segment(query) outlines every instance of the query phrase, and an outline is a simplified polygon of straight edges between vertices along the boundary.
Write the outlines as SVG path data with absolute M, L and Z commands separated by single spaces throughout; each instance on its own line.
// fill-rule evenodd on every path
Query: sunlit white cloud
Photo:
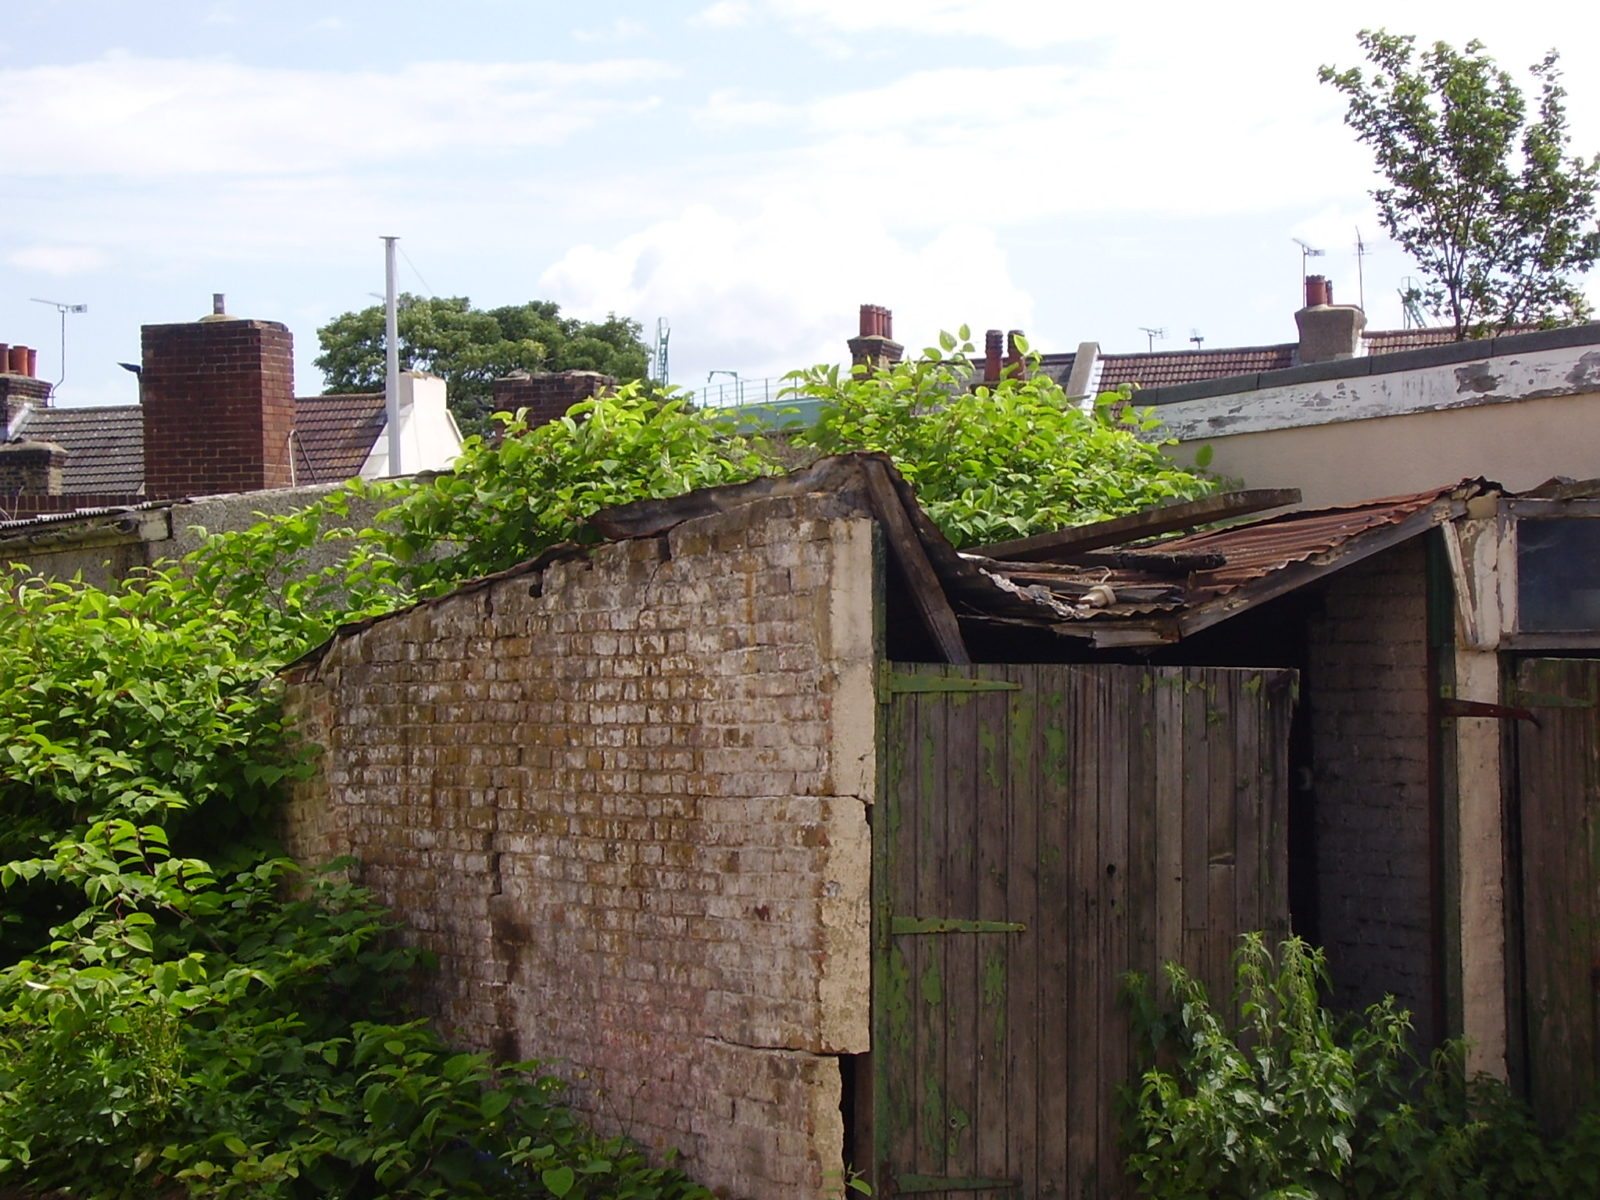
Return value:
M 22 248 L 8 254 L 5 260 L 8 265 L 23 270 L 58 276 L 72 276 L 98 270 L 108 265 L 111 259 L 102 251 L 93 247 L 77 245 L 35 245 Z
M 13 174 L 55 176 L 289 175 L 387 162 L 418 161 L 436 150 L 494 151 L 561 144 L 602 122 L 647 110 L 659 102 L 640 87 L 675 75 L 675 67 L 650 59 L 617 59 L 593 63 L 505 63 L 419 62 L 391 71 L 328 71 L 243 65 L 229 60 L 155 59 L 116 54 L 83 64 L 0 69 L 0 128 L 7 129 Z
M 609 244 L 575 246 L 539 280 L 544 293 L 581 313 L 628 312 L 650 324 L 661 314 L 672 320 L 676 383 L 701 387 L 707 370 L 737 367 L 746 377 L 773 376 L 812 362 L 840 360 L 860 303 L 890 303 L 895 312 L 896 334 L 912 352 L 934 341 L 939 330 L 966 321 L 1025 328 L 1033 318 L 1033 300 L 1016 282 L 994 231 L 978 226 L 952 226 L 925 238 L 903 238 L 873 220 L 863 220 L 846 205 L 785 199 L 770 201 L 757 212 L 737 215 L 709 205 L 694 205 L 679 215 Z
M 649 32 L 643 23 L 633 19 L 620 16 L 601 26 L 574 29 L 572 36 L 581 43 L 608 43 L 628 40 L 640 37 Z
M 691 17 L 691 23 L 701 27 L 722 29 L 739 27 L 747 23 L 751 12 L 750 4 L 745 0 L 715 0 L 717 1 L 701 9 Z

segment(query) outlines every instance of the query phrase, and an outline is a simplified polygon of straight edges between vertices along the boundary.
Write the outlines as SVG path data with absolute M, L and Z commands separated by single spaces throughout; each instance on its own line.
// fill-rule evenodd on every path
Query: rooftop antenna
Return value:
M 1156 339 L 1166 339 L 1167 333 L 1166 328 L 1140 327 L 1141 331 L 1146 333 L 1148 341 L 1147 344 L 1147 349 L 1153 352 L 1153 344 Z
M 1314 247 L 1304 240 L 1297 237 L 1290 239 L 1302 249 L 1302 281 L 1301 298 L 1305 296 L 1305 284 L 1307 276 L 1307 260 L 1311 257 L 1323 257 L 1326 251 Z
M 653 365 L 653 377 L 656 384 L 664 389 L 669 383 L 669 365 L 668 348 L 671 330 L 668 320 L 663 316 L 658 319 L 655 345 L 652 353 Z
M 1358 281 L 1359 303 L 1363 313 L 1365 308 L 1364 297 L 1364 282 L 1363 261 L 1367 248 L 1363 240 L 1358 226 L 1355 226 L 1358 273 Z
M 1401 287 L 1397 290 L 1401 301 L 1403 313 L 1403 328 L 1407 330 L 1427 328 L 1420 305 L 1421 293 L 1414 278 L 1408 276 L 1401 280 Z
M 30 298 L 35 302 L 51 306 L 57 309 L 61 322 L 60 345 L 60 364 L 61 376 L 52 387 L 52 395 L 64 382 L 66 366 L 66 318 L 69 313 L 80 314 L 87 312 L 87 305 L 67 303 L 37 298 Z
M 1204 339 L 1203 335 L 1199 335 L 1198 329 L 1191 329 L 1189 340 L 1195 345 L 1197 350 L 1202 349 Z

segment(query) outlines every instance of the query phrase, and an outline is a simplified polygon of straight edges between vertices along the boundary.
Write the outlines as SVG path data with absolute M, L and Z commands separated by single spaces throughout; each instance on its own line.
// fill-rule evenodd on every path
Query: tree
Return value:
M 1600 256 L 1600 231 L 1595 222 L 1595 194 L 1600 158 L 1567 157 L 1568 134 L 1557 52 L 1552 50 L 1530 70 L 1540 89 L 1536 113 L 1530 114 L 1520 87 L 1472 40 L 1459 52 L 1442 41 L 1416 55 L 1413 37 L 1363 30 L 1358 39 L 1374 69 L 1369 78 L 1358 68 L 1321 67 L 1318 77 L 1348 97 L 1346 122 L 1369 147 L 1387 184 L 1372 192 L 1384 230 L 1415 259 L 1428 281 L 1421 297 L 1428 309 L 1452 321 L 1458 340 L 1498 327 L 1583 319 L 1588 307 L 1572 276 L 1586 271 Z
M 646 376 L 649 356 L 637 322 L 613 315 L 601 322 L 585 322 L 561 316 L 559 306 L 542 300 L 480 311 L 465 297 L 428 298 L 405 294 L 399 300 L 400 368 L 427 370 L 446 379 L 451 408 L 466 431 L 486 431 L 492 406 L 492 380 L 518 370 L 594 370 L 628 381 Z M 317 331 L 322 352 L 314 362 L 324 373 L 330 393 L 368 392 L 382 390 L 385 358 L 383 309 L 376 305 L 336 317 Z

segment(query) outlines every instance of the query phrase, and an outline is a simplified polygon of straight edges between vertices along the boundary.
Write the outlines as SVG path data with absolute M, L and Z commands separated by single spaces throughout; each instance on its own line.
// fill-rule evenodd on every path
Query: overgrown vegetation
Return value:
M 498 444 L 472 438 L 455 473 L 407 484 L 341 490 L 305 511 L 211 538 L 188 561 L 140 574 L 109 590 L 10 569 L 0 614 L 0 892 L 0 1184 L 85 1197 L 624 1197 L 687 1200 L 710 1195 L 673 1169 L 650 1165 L 635 1147 L 588 1131 L 561 1105 L 561 1085 L 529 1065 L 452 1052 L 405 1004 L 423 957 L 404 946 L 369 895 L 334 876 L 307 880 L 273 845 L 268 818 L 284 784 L 310 768 L 283 726 L 276 669 L 351 618 L 380 613 L 584 534 L 583 520 L 603 506 L 749 478 L 773 468 L 760 443 L 738 436 L 725 420 L 627 387 L 536 430 L 509 416 Z M 1140 473 L 1160 467 L 1171 495 L 1208 486 L 1164 467 L 1107 417 L 1073 416 L 1054 385 L 1008 381 L 977 396 L 995 409 L 991 450 L 967 430 L 960 471 L 900 457 L 960 539 L 1097 515 L 1149 501 Z M 840 450 L 853 437 L 901 456 L 940 454 L 939 440 L 895 429 L 895 422 L 943 421 L 941 405 L 966 406 L 959 365 L 934 352 L 890 377 L 828 384 L 839 410 L 814 444 Z M 1106 455 L 1080 509 L 1072 511 L 1036 442 L 1085 467 L 1080 440 Z M 389 504 L 379 528 L 357 528 L 349 518 L 358 495 Z M 1005 465 L 1001 445 L 1038 466 L 1026 471 Z M 974 513 L 993 503 L 1000 524 L 979 527 Z
M 1358 1017 L 1338 1018 L 1319 1003 L 1329 984 L 1324 955 L 1295 938 L 1285 941 L 1274 956 L 1259 934 L 1248 934 L 1235 954 L 1235 1019 L 1217 1008 L 1201 984 L 1175 963 L 1165 966 L 1170 1006 L 1157 1005 L 1143 979 L 1130 980 L 1135 1028 L 1155 1059 L 1127 1096 L 1127 1168 L 1143 1195 L 1162 1200 L 1205 1196 L 1236 1200 L 1376 1200 L 1393 1197 L 1447 1200 L 1519 1200 L 1528 1196 L 1600 1196 L 1600 1113 L 1590 1111 L 1563 1139 L 1543 1139 L 1529 1111 L 1501 1084 L 1487 1077 L 1466 1077 L 1463 1046 L 1452 1043 L 1423 1065 L 1408 1050 L 1409 1017 L 1388 998 Z
M 1127 393 L 1108 393 L 1090 408 L 1071 402 L 1055 379 L 1037 369 L 974 388 L 969 331 L 964 326 L 956 335 L 942 334 L 940 346 L 891 371 L 868 375 L 818 367 L 789 375 L 791 392 L 825 402 L 816 426 L 796 432 L 796 440 L 824 453 L 874 449 L 891 455 L 931 516 L 957 546 L 1003 540 L 1122 514 L 1168 500 L 1196 498 L 1212 489 L 1210 481 L 1174 466 L 1153 440 L 1144 440 L 1159 424 L 1146 415 L 1127 412 Z

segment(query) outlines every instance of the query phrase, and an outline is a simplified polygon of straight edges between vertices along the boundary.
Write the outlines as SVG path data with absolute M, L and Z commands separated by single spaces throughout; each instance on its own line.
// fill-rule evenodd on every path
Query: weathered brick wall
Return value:
M 841 1055 L 868 1048 L 869 850 L 866 816 L 874 775 L 873 525 L 834 499 L 765 500 L 732 514 L 693 520 L 664 537 L 601 547 L 591 557 L 492 581 L 344 636 L 290 677 L 289 707 L 302 733 L 326 747 L 318 775 L 298 792 L 288 817 L 291 848 L 304 859 L 356 854 L 361 876 L 441 959 L 430 1002 L 455 1037 L 506 1056 L 544 1058 L 572 1082 L 577 1105 L 604 1128 L 624 1130 L 650 1147 L 678 1146 L 694 1174 L 733 1197 L 814 1197 L 842 1161 Z
M 1339 1005 L 1364 1006 L 1391 992 L 1412 1014 L 1420 1046 L 1434 1040 L 1430 879 L 1427 612 L 1425 539 L 1417 538 L 1339 573 L 1329 585 L 1323 615 L 1311 623 L 1307 691 L 1313 741 L 1319 919 Z

